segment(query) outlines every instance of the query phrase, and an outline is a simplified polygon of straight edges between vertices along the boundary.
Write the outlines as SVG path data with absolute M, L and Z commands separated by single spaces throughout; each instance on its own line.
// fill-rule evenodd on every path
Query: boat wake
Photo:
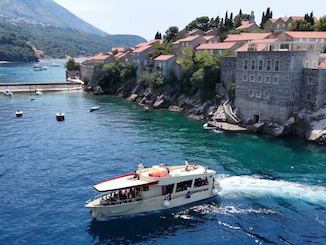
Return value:
M 220 195 L 222 197 L 243 196 L 254 197 L 263 196 L 278 197 L 288 199 L 297 199 L 305 201 L 310 203 L 321 204 L 321 203 L 326 204 L 326 187 L 301 184 L 280 180 L 274 180 L 262 179 L 258 177 L 252 176 L 239 176 L 225 177 L 217 178 L 221 188 Z

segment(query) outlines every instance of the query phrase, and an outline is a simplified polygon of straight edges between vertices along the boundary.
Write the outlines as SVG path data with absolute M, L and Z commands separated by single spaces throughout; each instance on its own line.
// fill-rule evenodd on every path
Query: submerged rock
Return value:
M 135 101 L 137 99 L 138 95 L 139 94 L 132 94 L 128 97 L 128 101 Z
M 176 105 L 171 105 L 168 109 L 169 111 L 174 112 L 183 112 L 184 109 Z
M 93 94 L 96 95 L 100 95 L 104 94 L 104 92 L 102 88 L 98 85 L 97 86 L 93 88 Z
M 252 132 L 257 133 L 262 131 L 265 125 L 265 122 L 260 122 L 262 123 L 256 123 L 252 125 L 249 125 L 245 128 L 248 128 L 246 129 Z

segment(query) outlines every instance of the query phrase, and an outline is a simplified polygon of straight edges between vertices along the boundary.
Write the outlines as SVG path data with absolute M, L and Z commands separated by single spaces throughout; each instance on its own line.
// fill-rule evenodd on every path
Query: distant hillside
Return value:
M 49 26 L 45 26 L 29 24 L 13 24 L 0 21 L 0 39 L 5 36 L 10 35 L 14 38 L 16 42 L 27 44 L 29 42 L 33 44 L 38 49 L 44 51 L 45 54 L 55 58 L 63 58 L 66 54 L 70 56 L 87 56 L 100 52 L 109 51 L 113 46 L 130 47 L 140 42 L 144 41 L 144 39 L 140 37 L 129 35 L 116 35 L 103 37 L 98 35 L 81 32 L 74 29 Z M 1 54 L 0 52 L 0 60 L 6 60 Z M 0 42 L 0 50 L 5 49 Z M 24 59 L 20 59 L 16 61 L 24 61 Z M 18 57 L 15 53 L 14 57 Z M 20 49 L 16 49 L 17 52 Z
M 10 60 L 17 59 L 17 61 L 28 61 L 33 59 L 30 55 L 30 49 L 28 44 L 42 51 L 47 55 L 56 58 L 65 57 L 66 54 L 72 56 L 89 55 L 110 50 L 113 46 L 130 47 L 145 40 L 139 36 L 133 35 L 109 35 L 84 21 L 53 1 L 51 0 L 0 0 L 0 39 L 7 40 L 10 34 L 11 46 L 9 50 L 6 43 L 0 43 L 0 60 Z M 22 50 L 23 46 L 27 50 Z
M 24 18 L 27 20 L 34 21 L 40 23 L 48 24 L 59 27 L 68 27 L 76 29 L 84 32 L 96 34 L 101 35 L 108 35 L 106 33 L 93 26 L 76 16 L 64 8 L 60 5 L 51 0 L 0 0 L 0 15 L 12 18 Z M 78 4 L 78 1 L 75 2 Z

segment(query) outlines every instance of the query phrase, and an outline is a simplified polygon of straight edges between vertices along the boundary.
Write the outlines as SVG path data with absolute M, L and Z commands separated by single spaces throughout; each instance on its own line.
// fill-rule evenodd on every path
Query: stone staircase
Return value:
M 239 119 L 238 118 L 235 114 L 232 109 L 232 107 L 229 100 L 228 100 L 223 104 L 223 108 L 226 116 L 227 122 L 231 123 L 232 124 L 237 124 L 239 123 Z

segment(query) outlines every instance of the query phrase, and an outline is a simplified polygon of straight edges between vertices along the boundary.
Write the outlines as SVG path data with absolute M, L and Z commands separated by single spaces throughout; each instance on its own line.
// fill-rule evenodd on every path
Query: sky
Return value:
M 249 13 L 253 10 L 255 13 L 257 23 L 260 24 L 262 12 L 268 7 L 271 7 L 274 17 L 303 15 L 308 12 L 314 11 L 314 15 L 318 17 L 326 15 L 326 7 L 325 0 L 311 0 L 307 1 L 297 0 L 251 0 L 247 1 L 235 0 L 224 1 L 218 0 L 163 0 L 159 1 L 151 0 L 53 0 L 89 23 L 110 34 L 132 34 L 139 35 L 147 39 L 152 39 L 157 31 L 164 33 L 169 26 L 177 26 L 181 29 L 185 27 L 187 23 L 199 16 L 205 16 L 214 17 L 219 16 L 224 17 L 226 10 L 234 13 L 234 15 L 238 14 L 240 7 L 244 13 Z

